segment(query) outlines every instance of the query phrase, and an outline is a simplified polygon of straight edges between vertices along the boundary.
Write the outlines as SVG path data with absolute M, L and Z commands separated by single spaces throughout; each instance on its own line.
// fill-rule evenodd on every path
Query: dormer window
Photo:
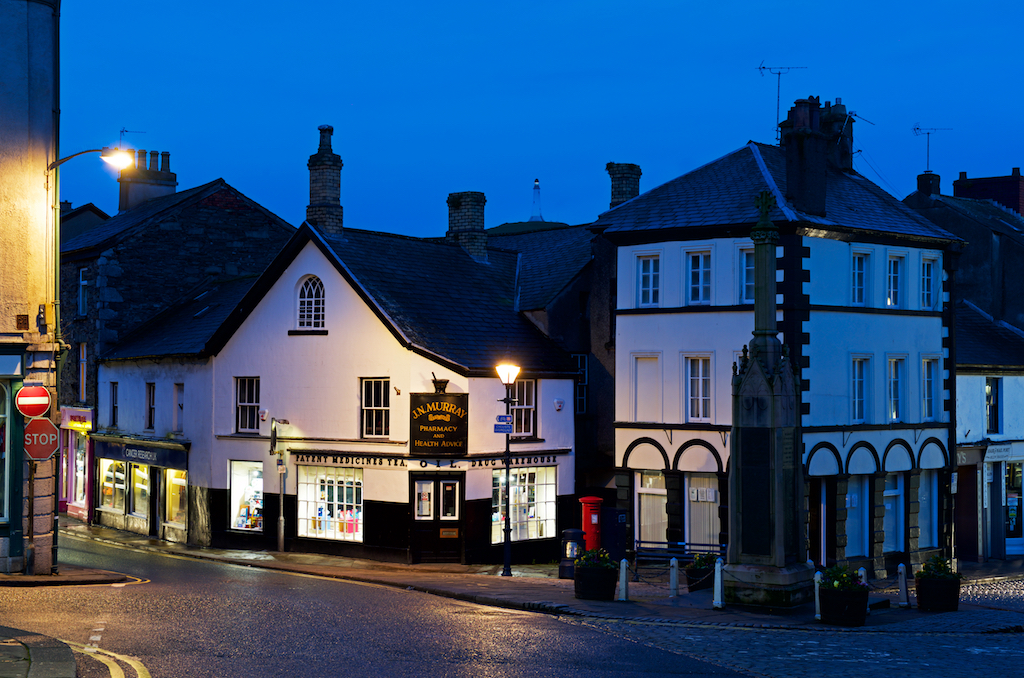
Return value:
M 322 281 L 317 276 L 310 276 L 303 281 L 299 291 L 298 302 L 298 321 L 297 325 L 299 329 L 325 329 L 324 289 Z

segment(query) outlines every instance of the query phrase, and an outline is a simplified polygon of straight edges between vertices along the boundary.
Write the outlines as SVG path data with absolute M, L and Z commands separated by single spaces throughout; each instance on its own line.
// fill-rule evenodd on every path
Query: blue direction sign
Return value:
M 512 423 L 513 419 L 512 415 L 498 415 L 495 420 L 499 423 Z
M 494 433 L 512 434 L 512 424 L 494 424 Z

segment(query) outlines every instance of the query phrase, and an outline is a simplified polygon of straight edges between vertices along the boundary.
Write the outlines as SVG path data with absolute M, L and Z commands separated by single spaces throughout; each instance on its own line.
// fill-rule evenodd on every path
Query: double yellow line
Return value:
M 107 668 L 111 678 L 125 678 L 125 674 L 115 659 L 128 665 L 135 671 L 137 678 L 151 678 L 150 673 L 142 663 L 137 659 L 105 650 L 92 646 L 88 646 L 70 641 L 63 640 L 73 651 L 89 657 L 104 664 Z

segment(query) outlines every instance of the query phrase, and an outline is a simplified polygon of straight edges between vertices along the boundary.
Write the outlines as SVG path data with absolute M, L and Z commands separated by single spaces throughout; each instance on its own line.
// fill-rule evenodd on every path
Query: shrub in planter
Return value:
M 952 571 L 950 563 L 938 556 L 932 556 L 915 576 L 915 585 L 918 608 L 923 610 L 940 611 L 958 611 L 959 593 L 962 575 Z
M 576 598 L 594 600 L 613 600 L 618 576 L 618 568 L 605 549 L 584 549 L 574 561 L 574 585 Z
M 865 622 L 867 610 L 869 589 L 866 583 L 861 581 L 858 575 L 844 566 L 838 565 L 824 570 L 818 591 L 822 623 L 844 626 L 862 626 Z
M 714 579 L 714 567 L 717 559 L 717 555 L 709 553 L 696 554 L 691 564 L 685 567 L 684 571 L 686 577 L 687 591 L 693 591 L 709 588 L 713 585 Z

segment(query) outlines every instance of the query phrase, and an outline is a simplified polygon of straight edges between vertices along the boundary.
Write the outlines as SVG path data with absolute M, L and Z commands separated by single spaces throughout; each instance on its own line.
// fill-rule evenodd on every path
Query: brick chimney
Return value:
M 917 180 L 917 192 L 923 196 L 940 195 L 940 176 L 930 171 L 926 171 L 918 175 Z
M 820 127 L 827 140 L 827 159 L 830 164 L 839 169 L 849 171 L 853 171 L 853 125 L 855 121 L 852 115 L 847 112 L 846 106 L 842 104 L 841 99 L 837 97 L 834 105 L 827 101 L 820 117 Z
M 781 145 L 784 152 L 786 165 L 786 198 L 796 210 L 824 217 L 827 186 L 826 173 L 827 139 L 820 129 L 820 106 L 818 97 L 796 100 L 794 107 L 790 109 L 787 119 L 780 124 L 781 134 Z
M 332 151 L 331 140 L 333 133 L 333 127 L 329 125 L 319 125 L 320 136 L 318 152 L 310 157 L 307 165 L 310 173 L 310 201 L 306 213 L 306 220 L 323 234 L 341 236 L 343 232 L 343 208 L 340 202 L 340 175 L 343 165 L 342 159 Z
M 450 193 L 446 201 L 449 207 L 449 227 L 445 237 L 447 241 L 460 245 L 465 250 L 475 259 L 479 261 L 487 261 L 487 237 L 484 227 L 484 208 L 486 200 L 483 192 L 470 192 Z
M 149 155 L 149 163 L 147 168 L 147 151 L 138 149 L 134 164 L 122 170 L 119 177 L 119 212 L 124 212 L 150 199 L 175 194 L 177 185 L 176 174 L 170 171 L 169 152 L 152 151 Z
M 641 173 L 641 169 L 637 164 L 608 162 L 605 167 L 611 179 L 611 198 L 609 210 L 620 204 L 638 196 Z
M 960 172 L 958 179 L 953 182 L 954 196 L 959 197 L 979 199 L 990 199 L 1020 214 L 1024 214 L 1024 180 L 1021 176 L 1020 168 L 1013 168 L 1009 176 L 968 179 L 966 172 Z

